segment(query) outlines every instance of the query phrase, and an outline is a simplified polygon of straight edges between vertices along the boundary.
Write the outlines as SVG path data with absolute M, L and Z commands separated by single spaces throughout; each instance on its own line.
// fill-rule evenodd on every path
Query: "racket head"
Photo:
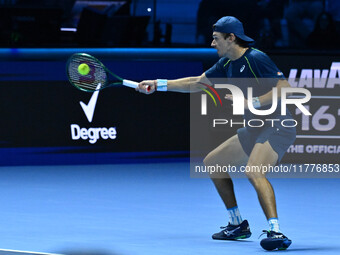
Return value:
M 108 74 L 107 70 L 103 64 L 99 60 L 92 56 L 88 54 L 84 53 L 75 53 L 67 60 L 66 70 L 68 78 L 71 84 L 77 88 L 83 91 L 89 92 L 93 92 L 104 88 L 108 86 Z M 86 64 L 89 68 L 89 72 L 85 75 L 78 72 L 78 66 L 82 64 Z

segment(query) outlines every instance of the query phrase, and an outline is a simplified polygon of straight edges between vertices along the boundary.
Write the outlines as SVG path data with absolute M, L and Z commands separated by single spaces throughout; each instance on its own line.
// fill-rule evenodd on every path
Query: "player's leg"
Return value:
M 287 249 L 292 242 L 280 232 L 279 226 L 276 205 L 276 201 L 274 191 L 272 186 L 268 180 L 263 172 L 251 171 L 246 172 L 248 178 L 254 187 L 257 193 L 259 201 L 269 224 L 269 230 L 267 233 L 267 238 L 261 241 L 261 245 L 264 249 L 268 250 L 279 249 Z M 268 141 L 264 143 L 256 143 L 250 155 L 247 165 L 247 169 L 260 169 L 257 167 L 264 166 L 275 166 L 277 162 L 278 158 L 278 154 L 273 149 Z
M 228 211 L 229 217 L 229 224 L 220 232 L 213 235 L 213 239 L 228 240 L 233 239 L 248 238 L 251 234 L 249 228 L 248 222 L 242 220 L 237 204 L 232 180 L 228 173 L 218 172 L 214 172 L 210 176 L 216 188 Z M 207 166 L 216 166 L 216 164 L 220 165 L 221 167 L 231 165 L 239 165 L 244 164 L 248 161 L 248 156 L 243 150 L 237 135 L 235 135 L 220 145 L 207 155 L 203 162 Z
M 257 193 L 259 201 L 267 219 L 273 218 L 277 218 L 277 214 L 275 197 L 274 192 L 272 186 L 265 176 L 265 173 L 253 171 L 247 171 L 246 174 L 251 183 L 254 187 Z M 260 143 L 256 143 L 250 155 L 247 165 L 247 169 L 252 169 L 256 170 L 261 166 L 275 166 L 278 159 L 278 155 L 272 148 L 268 141 L 262 144 Z
M 234 165 L 238 165 L 245 164 L 249 158 L 243 150 L 237 135 L 233 136 L 224 142 L 212 151 L 205 157 L 204 162 L 205 166 L 216 166 L 216 164 L 221 166 Z M 216 188 L 226 207 L 227 208 L 232 208 L 238 205 L 237 204 L 234 192 L 233 183 L 230 176 L 227 172 L 214 172 L 210 176 Z

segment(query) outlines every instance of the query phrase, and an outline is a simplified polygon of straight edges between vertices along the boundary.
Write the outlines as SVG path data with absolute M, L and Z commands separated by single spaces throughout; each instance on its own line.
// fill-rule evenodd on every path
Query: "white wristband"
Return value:
M 254 97 L 252 100 L 253 107 L 256 109 L 260 108 L 261 106 L 259 99 L 259 97 Z
M 157 79 L 157 91 L 165 91 L 163 92 L 167 91 L 167 80 L 165 79 Z

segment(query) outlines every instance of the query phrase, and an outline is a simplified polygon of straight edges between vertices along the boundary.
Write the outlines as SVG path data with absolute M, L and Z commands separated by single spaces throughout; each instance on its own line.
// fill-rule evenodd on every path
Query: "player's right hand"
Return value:
M 136 91 L 140 91 L 138 92 L 146 94 L 151 94 L 156 91 L 156 81 L 154 80 L 146 80 L 144 81 L 143 81 L 139 83 L 137 89 L 136 87 Z

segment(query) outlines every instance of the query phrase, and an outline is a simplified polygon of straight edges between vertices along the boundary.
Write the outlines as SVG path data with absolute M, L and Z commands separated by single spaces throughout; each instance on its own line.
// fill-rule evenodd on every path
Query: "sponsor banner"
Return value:
M 18 160 L 17 152 L 24 154 L 23 159 L 29 158 L 29 148 L 35 148 L 34 157 L 38 161 L 37 152 L 45 151 L 36 148 L 48 148 L 49 160 L 52 154 L 58 155 L 58 162 L 63 163 L 62 153 L 69 154 L 80 150 L 90 157 L 96 153 L 159 151 L 188 151 L 190 147 L 190 117 L 189 95 L 180 93 L 156 93 L 150 96 L 137 93 L 132 89 L 123 87 L 109 88 L 99 92 L 89 93 L 78 91 L 68 83 L 65 71 L 65 61 L 74 51 L 53 50 L 52 58 L 49 51 L 37 51 L 36 55 L 29 51 L 29 56 L 21 57 L 21 50 L 17 50 L 6 57 L 11 61 L 0 61 L 0 79 L 1 115 L 3 119 L 0 129 L 0 147 L 12 155 L 4 157 L 2 164 L 15 164 Z M 220 101 L 209 87 L 197 95 L 197 104 L 193 110 L 201 121 L 195 132 L 200 134 L 201 140 L 191 140 L 197 150 L 203 141 L 207 153 L 235 133 L 238 128 L 245 125 L 256 126 L 279 122 L 280 127 L 296 124 L 297 133 L 296 141 L 288 150 L 282 161 L 283 163 L 326 162 L 338 162 L 340 140 L 339 99 L 340 91 L 339 72 L 340 60 L 338 56 L 318 55 L 277 55 L 269 54 L 283 74 L 289 81 L 293 88 L 308 90 L 312 97 L 299 108 L 296 104 L 287 104 L 292 116 L 292 123 L 273 120 L 264 116 L 244 123 L 241 115 L 233 115 L 233 106 L 221 95 Z M 133 80 L 165 78 L 170 79 L 199 75 L 213 65 L 218 58 L 214 50 L 177 50 L 175 54 L 163 51 L 136 49 L 119 52 L 119 61 L 106 50 L 100 53 L 106 66 L 121 76 Z M 213 120 L 209 113 L 212 109 L 216 110 L 215 127 L 212 126 Z M 306 95 L 300 93 L 294 98 L 286 98 L 298 102 Z M 65 162 L 70 163 L 70 159 L 65 157 Z M 16 152 L 15 148 L 26 148 Z M 216 106 L 209 93 L 213 96 L 216 102 Z M 282 111 L 278 104 L 275 109 Z M 307 110 L 311 115 L 302 112 Z M 95 51 L 90 53 L 97 56 Z M 217 92 L 222 89 L 214 88 Z M 202 115 L 205 110 L 207 115 Z
M 49 162 L 53 164 L 72 164 L 72 157 L 76 163 L 108 163 L 123 162 L 159 158 L 187 157 L 189 144 L 188 112 L 179 111 L 184 107 L 188 108 L 188 94 L 165 94 L 157 93 L 151 96 L 147 96 L 127 87 L 119 86 L 92 93 L 82 92 L 73 87 L 67 80 L 65 69 L 65 61 L 27 61 L 0 62 L 3 67 L 0 71 L 0 82 L 1 112 L 3 119 L 1 127 L 0 144 L 3 154 L 10 155 L 2 158 L 0 165 L 31 164 L 45 164 Z M 159 77 L 177 78 L 181 76 L 198 75 L 203 71 L 201 62 L 179 61 L 114 61 L 104 60 L 105 65 L 110 69 L 114 70 L 124 77 L 137 81 L 144 79 L 155 79 Z M 124 156 L 124 160 L 119 160 L 120 153 L 131 153 L 131 157 Z M 176 107 L 168 102 L 176 102 Z M 169 157 L 164 153 L 158 152 L 169 152 Z
M 318 57 L 318 60 L 311 58 L 315 61 L 308 61 L 310 57 L 306 56 L 304 63 L 295 62 L 291 66 L 289 73 L 288 80 L 291 85 L 296 88 L 307 88 L 311 93 L 311 100 L 304 106 L 313 114 L 309 116 L 303 115 L 299 109 L 295 109 L 293 112 L 297 121 L 300 121 L 301 124 L 298 129 L 297 138 L 295 144 L 288 149 L 287 160 L 297 162 L 301 161 L 306 162 L 338 162 L 340 154 L 339 150 L 340 142 L 340 107 L 339 103 L 340 97 L 340 59 L 335 57 Z

